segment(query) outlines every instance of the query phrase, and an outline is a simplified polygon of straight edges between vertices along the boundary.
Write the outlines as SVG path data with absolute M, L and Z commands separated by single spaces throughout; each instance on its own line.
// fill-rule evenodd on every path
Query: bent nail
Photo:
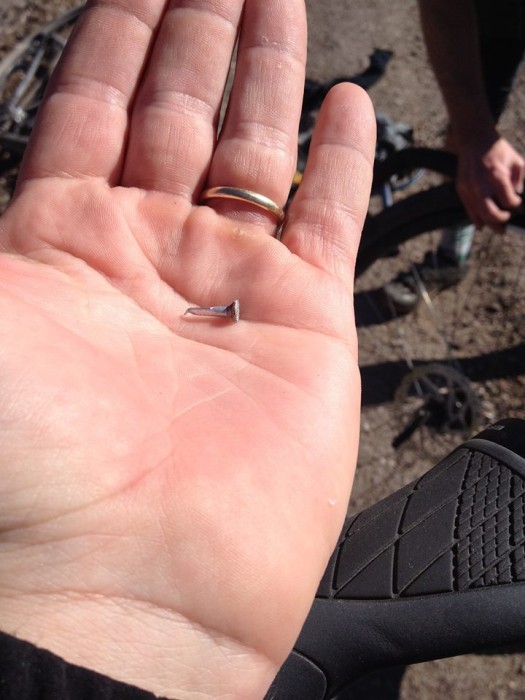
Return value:
M 192 315 L 201 316 L 222 317 L 231 318 L 234 322 L 238 322 L 240 317 L 240 305 L 239 300 L 234 300 L 231 304 L 223 306 L 199 307 L 190 307 L 186 310 L 184 315 L 190 314 Z

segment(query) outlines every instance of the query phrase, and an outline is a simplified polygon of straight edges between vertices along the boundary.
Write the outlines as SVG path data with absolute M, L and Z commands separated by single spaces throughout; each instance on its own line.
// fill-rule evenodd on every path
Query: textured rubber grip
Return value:
M 292 654 L 286 661 L 266 696 L 267 700 L 328 700 L 365 674 L 384 667 L 510 647 L 525 642 L 525 421 L 511 419 L 495 424 L 461 446 L 421 478 L 348 521 L 327 568 L 311 610 Z

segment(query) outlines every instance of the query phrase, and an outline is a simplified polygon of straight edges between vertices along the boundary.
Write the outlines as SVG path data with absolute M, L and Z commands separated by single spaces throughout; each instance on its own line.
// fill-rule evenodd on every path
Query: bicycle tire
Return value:
M 491 652 L 525 643 L 525 431 L 525 421 L 509 418 L 490 427 L 458 448 L 419 479 L 346 522 L 340 540 L 329 563 L 309 615 L 293 651 L 273 683 L 265 700 L 328 700 L 365 675 L 378 669 L 477 652 Z
M 394 176 L 398 177 L 405 172 L 423 169 L 431 171 L 451 178 L 455 177 L 457 168 L 457 159 L 451 152 L 424 147 L 409 147 L 390 153 L 387 158 L 375 161 L 374 165 L 372 189 L 379 187 Z
M 375 262 L 397 248 L 400 244 L 435 229 L 468 223 L 468 217 L 456 191 L 453 183 L 445 183 L 414 194 L 393 204 L 375 215 L 368 215 L 364 225 L 356 262 L 356 276 L 360 276 Z M 432 149 L 411 148 L 393 154 L 384 161 L 377 164 L 374 171 L 374 182 L 379 185 L 393 175 L 420 168 L 424 168 L 449 177 L 455 172 L 455 157 L 448 153 Z M 509 224 L 521 228 L 525 228 L 525 215 L 522 211 L 513 213 Z

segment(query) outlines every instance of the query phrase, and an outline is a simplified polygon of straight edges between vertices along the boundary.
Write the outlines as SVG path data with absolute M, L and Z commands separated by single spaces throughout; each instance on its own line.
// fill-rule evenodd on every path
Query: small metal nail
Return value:
M 231 304 L 224 306 L 198 307 L 190 307 L 186 310 L 184 315 L 190 314 L 200 316 L 209 316 L 231 318 L 234 322 L 238 322 L 240 317 L 240 305 L 239 300 L 234 300 Z

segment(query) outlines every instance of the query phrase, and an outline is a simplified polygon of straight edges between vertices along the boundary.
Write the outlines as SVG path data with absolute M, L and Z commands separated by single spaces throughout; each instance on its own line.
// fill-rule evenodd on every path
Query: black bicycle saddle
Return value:
M 462 445 L 418 480 L 347 521 L 294 650 L 284 664 L 266 696 L 266 700 L 328 700 L 367 673 L 382 668 L 471 653 L 509 648 L 525 643 L 525 420 L 509 419 L 494 424 Z

